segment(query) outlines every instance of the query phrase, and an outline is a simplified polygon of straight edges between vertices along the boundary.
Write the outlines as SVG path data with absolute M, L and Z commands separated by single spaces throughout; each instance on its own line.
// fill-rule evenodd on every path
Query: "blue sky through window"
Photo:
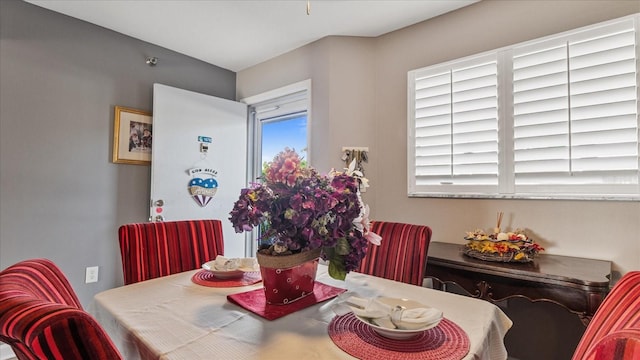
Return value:
M 306 150 L 307 146 L 307 119 L 306 115 L 278 121 L 266 122 L 262 123 L 262 163 L 268 162 L 272 160 L 278 152 L 282 151 L 286 147 L 295 149 L 302 158 L 307 158 Z

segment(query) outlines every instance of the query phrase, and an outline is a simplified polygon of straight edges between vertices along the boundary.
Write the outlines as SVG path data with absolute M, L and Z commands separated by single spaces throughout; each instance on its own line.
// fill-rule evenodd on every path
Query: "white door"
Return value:
M 238 199 L 241 189 L 247 186 L 247 108 L 245 104 L 154 83 L 153 106 L 153 132 L 151 171 L 151 212 L 150 217 L 152 221 L 168 221 L 190 219 L 218 219 L 222 221 L 225 246 L 225 257 L 245 257 L 245 233 L 236 234 L 228 218 L 234 202 Z

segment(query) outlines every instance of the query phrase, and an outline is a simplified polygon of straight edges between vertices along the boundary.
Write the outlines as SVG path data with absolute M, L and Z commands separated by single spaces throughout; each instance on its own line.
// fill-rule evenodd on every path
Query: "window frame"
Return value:
M 453 184 L 425 185 L 419 186 L 415 184 L 416 172 L 415 163 L 411 163 L 416 157 L 415 110 L 416 87 L 412 86 L 418 77 L 428 77 L 440 73 L 446 72 L 451 70 L 452 65 L 456 65 L 456 68 L 465 68 L 473 65 L 477 65 L 497 58 L 496 54 L 491 52 L 484 53 L 440 64 L 426 68 L 410 71 L 408 74 L 408 115 L 409 119 L 408 134 L 408 139 L 409 143 L 408 150 L 408 187 L 410 195 L 419 193 L 419 188 L 425 188 L 430 189 L 430 193 L 442 195 L 448 193 L 465 194 L 469 196 L 481 196 L 488 193 L 497 193 L 499 189 L 496 185 L 461 185 Z M 500 117 L 498 114 L 498 140 L 500 140 Z M 500 98 L 498 98 L 498 112 L 500 109 Z M 500 151 L 497 156 L 500 157 Z M 502 85 L 498 82 L 498 86 Z
M 558 199 L 581 200 L 611 200 L 636 201 L 640 200 L 640 181 L 633 184 L 599 185 L 583 185 L 579 186 L 558 184 L 550 185 L 516 185 L 514 161 L 514 121 L 513 62 L 514 54 L 524 49 L 532 49 L 536 47 L 544 47 L 554 42 L 568 42 L 609 32 L 631 21 L 635 32 L 636 88 L 636 127 L 638 134 L 636 141 L 638 164 L 637 176 L 640 177 L 640 13 L 621 18 L 580 28 L 509 46 L 409 71 L 407 75 L 407 110 L 408 124 L 407 163 L 408 175 L 407 192 L 409 197 L 483 198 L 498 199 Z M 482 59 L 494 55 L 498 60 L 498 73 L 497 78 L 498 88 L 498 184 L 496 192 L 477 185 L 440 184 L 436 185 L 418 185 L 416 175 L 416 79 L 430 73 L 434 73 L 441 69 L 451 68 L 455 69 L 478 63 Z
M 311 100 L 312 96 L 311 89 L 311 78 L 239 100 L 246 104 L 248 109 L 247 114 L 248 135 L 247 146 L 247 170 L 248 178 L 251 182 L 262 174 L 261 133 L 261 122 L 262 118 L 284 117 L 288 114 L 295 113 L 306 113 L 307 121 L 307 161 L 311 160 L 311 135 L 312 117 Z M 245 247 L 247 256 L 252 256 L 257 252 L 258 240 L 257 242 L 258 228 L 246 233 L 245 240 Z M 268 115 L 256 117 L 255 110 L 261 111 Z

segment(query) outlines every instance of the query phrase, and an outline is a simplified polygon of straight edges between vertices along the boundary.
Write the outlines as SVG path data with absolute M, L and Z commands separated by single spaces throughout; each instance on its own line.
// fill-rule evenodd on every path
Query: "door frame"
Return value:
M 278 105 L 277 99 L 304 92 L 306 95 L 305 104 L 307 120 L 307 149 L 306 153 L 308 162 L 311 163 L 312 156 L 311 151 L 311 137 L 310 132 L 312 120 L 311 99 L 311 79 L 308 79 L 239 100 L 248 106 L 247 116 L 248 124 L 247 135 L 248 133 L 247 146 L 247 167 L 246 171 L 249 182 L 258 177 L 262 168 L 260 149 L 260 125 L 255 121 L 255 117 L 250 114 L 250 109 L 261 104 L 269 104 L 275 107 Z M 247 256 L 255 256 L 257 249 L 257 235 L 255 230 L 247 234 L 245 247 Z

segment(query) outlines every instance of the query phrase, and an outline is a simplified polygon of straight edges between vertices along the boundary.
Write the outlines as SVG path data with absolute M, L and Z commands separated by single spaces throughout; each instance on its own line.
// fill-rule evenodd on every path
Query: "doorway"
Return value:
M 311 156 L 309 152 L 310 127 L 311 115 L 310 102 L 311 80 L 306 80 L 301 82 L 241 100 L 249 106 L 249 137 L 248 178 L 251 182 L 258 181 L 264 170 L 267 163 L 271 161 L 276 155 L 286 147 L 296 150 L 303 160 L 309 163 Z M 255 229 L 247 241 L 247 256 L 252 256 L 257 250 L 257 235 Z

